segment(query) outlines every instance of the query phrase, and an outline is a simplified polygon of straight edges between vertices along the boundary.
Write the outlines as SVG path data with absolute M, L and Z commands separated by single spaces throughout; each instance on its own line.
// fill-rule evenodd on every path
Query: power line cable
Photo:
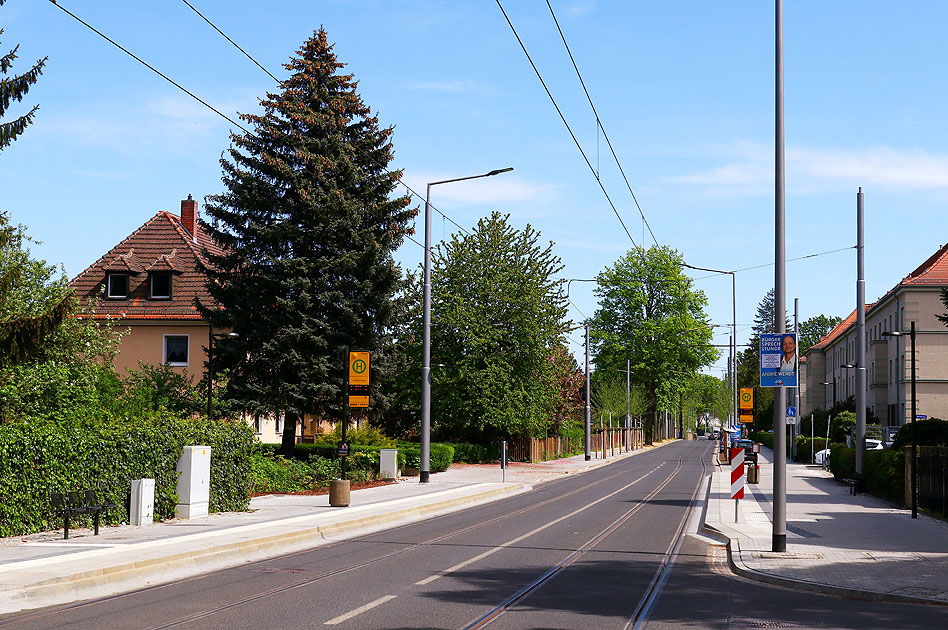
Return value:
M 785 262 L 792 262 L 845 251 L 856 248 L 856 246 L 847 246 L 849 247 L 840 248 L 806 255 L 789 259 Z M 735 273 L 774 266 L 774 262 L 734 270 Z M 732 273 L 728 271 L 693 278 L 694 281 L 716 277 L 725 273 Z
M 275 76 L 228 36 L 197 9 L 187 0 L 181 0 L 186 5 L 226 39 L 256 65 L 267 74 L 275 81 L 279 83 L 280 81 Z
M 179 89 L 221 117 L 246 133 L 252 133 L 235 121 L 146 62 L 67 9 L 58 4 L 57 0 L 49 0 L 57 7 L 83 25 Z M 189 6 L 219 33 L 272 78 L 279 83 L 278 79 L 218 28 L 192 6 L 183 0 Z M 434 205 L 429 203 L 429 207 L 438 213 L 464 233 L 470 235 L 469 231 L 448 216 Z M 399 177 L 395 180 L 407 189 L 409 193 L 422 201 L 426 200 Z M 377 162 L 386 173 L 395 174 L 385 166 Z M 372 159 L 370 155 L 360 151 L 363 155 Z
M 161 77 L 202 104 L 235 126 L 243 130 L 244 132 L 249 133 L 243 126 L 233 120 L 211 105 L 182 86 L 107 36 L 92 26 L 64 7 L 58 4 L 57 0 L 50 0 L 50 2 L 83 25 Z
M 633 246 L 637 246 L 619 212 L 605 188 L 599 175 L 579 142 L 533 60 L 530 55 L 500 1 L 495 0 L 531 66 L 567 130 L 584 159 L 590 171 L 594 176 L 606 199 L 619 221 Z
M 645 216 L 644 212 L 635 195 L 614 148 L 601 121 L 581 73 L 575 60 L 555 13 L 549 0 L 547 0 L 547 5 L 578 78 L 596 119 L 597 128 L 601 131 L 632 198 L 639 212 L 643 222 L 656 245 L 659 245 L 654 233 Z

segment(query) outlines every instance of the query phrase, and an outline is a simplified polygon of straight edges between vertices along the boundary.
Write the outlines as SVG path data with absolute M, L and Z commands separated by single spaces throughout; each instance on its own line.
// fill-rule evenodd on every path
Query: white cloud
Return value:
M 876 188 L 903 191 L 933 190 L 948 191 L 948 154 L 936 154 L 920 150 L 904 150 L 886 146 L 875 146 L 859 149 L 822 149 L 791 147 L 786 153 L 787 178 L 796 193 L 805 194 L 870 185 Z M 694 173 L 664 178 L 665 182 L 706 187 L 704 193 L 739 196 L 772 192 L 774 183 L 774 161 L 773 148 L 741 141 L 721 151 L 733 157 L 728 163 Z

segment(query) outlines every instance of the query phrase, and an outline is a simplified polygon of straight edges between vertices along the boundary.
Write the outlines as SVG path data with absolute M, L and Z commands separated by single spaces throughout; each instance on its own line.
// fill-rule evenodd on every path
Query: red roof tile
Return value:
M 822 337 L 819 342 L 811 346 L 807 352 L 813 349 L 823 349 L 845 333 L 850 327 L 856 325 L 856 309 L 854 309 L 845 319 L 838 324 L 826 335 Z M 865 305 L 865 310 L 868 312 L 875 304 L 875 303 Z
M 79 298 L 84 301 L 90 297 L 96 300 L 95 317 L 99 319 L 124 317 L 134 319 L 200 320 L 201 317 L 194 304 L 195 297 L 207 304 L 214 304 L 206 288 L 206 276 L 201 272 L 199 264 L 204 246 L 213 253 L 224 253 L 199 227 L 196 241 L 183 227 L 177 215 L 162 210 L 76 277 L 70 283 Z M 127 299 L 106 299 L 103 290 L 106 271 L 115 272 L 129 271 L 129 294 Z M 149 299 L 149 273 L 139 271 L 173 271 L 172 299 Z
M 943 285 L 948 284 L 948 244 L 943 246 L 921 265 L 900 282 L 900 285 Z

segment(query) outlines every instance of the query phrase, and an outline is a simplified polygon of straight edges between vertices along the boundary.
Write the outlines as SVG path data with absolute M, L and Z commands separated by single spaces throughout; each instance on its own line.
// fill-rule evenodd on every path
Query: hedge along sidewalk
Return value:
M 848 488 L 819 467 L 796 464 L 787 464 L 787 553 L 772 553 L 773 451 L 761 448 L 761 483 L 745 485 L 745 498 L 739 501 L 739 523 L 734 523 L 734 500 L 730 498 L 730 473 L 728 465 L 718 466 L 712 476 L 705 522 L 711 533 L 723 536 L 728 546 L 728 557 L 732 570 L 744 577 L 799 589 L 861 599 L 882 601 L 948 604 L 948 523 L 925 517 L 913 520 L 908 511 L 869 495 L 850 495 Z

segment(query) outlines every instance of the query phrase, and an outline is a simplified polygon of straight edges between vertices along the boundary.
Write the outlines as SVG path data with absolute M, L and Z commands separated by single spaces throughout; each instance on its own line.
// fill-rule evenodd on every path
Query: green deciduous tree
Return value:
M 594 344 L 596 370 L 605 374 L 620 372 L 629 358 L 633 383 L 645 385 L 649 409 L 645 429 L 645 441 L 650 443 L 653 439 L 659 405 L 670 408 L 691 375 L 714 360 L 716 353 L 711 345 L 711 332 L 705 311 L 707 300 L 703 292 L 693 289 L 690 279 L 682 273 L 680 253 L 668 247 L 655 247 L 647 249 L 636 247 L 598 275 L 596 293 L 600 300 L 600 308 L 593 317 L 591 334 Z
M 505 436 L 539 435 L 553 427 L 551 419 L 564 408 L 562 376 L 568 370 L 557 350 L 566 327 L 566 305 L 554 277 L 563 267 L 550 245 L 540 245 L 540 234 L 529 225 L 520 231 L 509 225 L 507 216 L 496 213 L 480 221 L 470 234 L 454 235 L 432 253 L 432 364 L 445 366 L 432 369 L 432 431 L 440 438 L 486 443 Z M 572 404 L 567 394 L 566 409 Z
M 940 292 L 940 300 L 947 310 L 948 308 L 948 288 L 942 288 Z M 948 326 L 948 312 L 942 314 L 936 314 L 936 317 L 943 325 Z
M 801 356 L 813 345 L 819 342 L 821 338 L 827 334 L 838 324 L 842 321 L 843 318 L 821 314 L 810 318 L 800 323 L 800 327 L 798 344 L 799 352 Z
M 378 350 L 384 343 L 401 274 L 392 258 L 417 211 L 409 208 L 409 197 L 391 197 L 401 173 L 386 170 L 392 158 L 391 128 L 382 128 L 357 93 L 352 75 L 344 74 L 322 28 L 305 43 L 287 65 L 291 77 L 281 82 L 281 91 L 262 99 L 263 114 L 241 116 L 254 130 L 232 136 L 233 145 L 221 162 L 226 192 L 208 198 L 207 210 L 214 221 L 200 224 L 226 252 L 221 255 L 208 254 L 209 291 L 220 307 L 201 306 L 215 328 L 233 328 L 241 337 L 215 345 L 215 367 L 229 369 L 228 394 L 239 407 L 253 412 L 283 411 L 285 415 L 284 448 L 291 449 L 297 421 L 305 412 L 342 419 L 348 349 Z

